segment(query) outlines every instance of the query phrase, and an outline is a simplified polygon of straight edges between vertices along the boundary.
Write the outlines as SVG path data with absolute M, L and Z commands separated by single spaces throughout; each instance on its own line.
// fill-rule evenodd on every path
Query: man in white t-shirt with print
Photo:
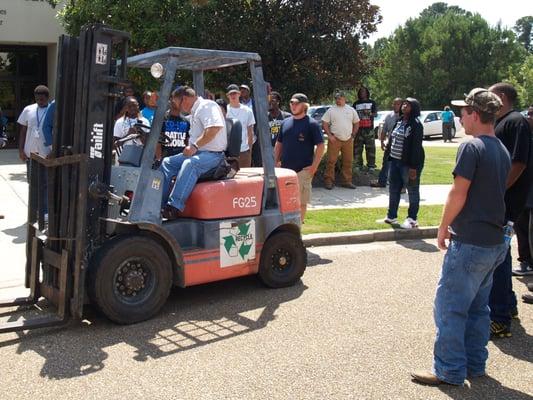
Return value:
M 49 108 L 49 89 L 43 85 L 39 85 L 34 90 L 35 103 L 27 106 L 24 108 L 17 121 L 20 126 L 19 149 L 19 158 L 26 163 L 27 171 L 27 179 L 29 184 L 31 173 L 31 153 L 37 154 L 43 157 L 48 157 L 51 151 L 51 145 L 46 145 L 46 141 L 43 129 L 45 118 Z M 44 202 L 42 206 L 45 214 L 47 213 L 47 201 L 46 197 L 47 188 L 46 175 L 40 175 L 40 195 Z
M 35 153 L 47 158 L 51 150 L 51 146 L 46 146 L 43 130 L 43 125 L 46 114 L 48 110 L 49 102 L 49 89 L 43 85 L 38 85 L 34 91 L 35 103 L 25 107 L 16 122 L 21 126 L 19 141 L 19 156 L 22 161 L 27 161 L 31 158 L 31 153 Z
M 326 189 L 331 190 L 335 182 L 335 166 L 340 152 L 342 156 L 342 181 L 341 186 L 355 190 L 355 186 L 352 182 L 353 140 L 358 130 L 359 122 L 358 113 L 353 108 L 346 104 L 345 94 L 339 90 L 335 95 L 336 104 L 328 109 L 322 118 L 322 126 L 328 137 L 327 156 L 327 164 L 324 176 L 324 184 Z
M 245 105 L 240 103 L 239 98 L 241 93 L 238 86 L 235 84 L 230 84 L 227 89 L 227 95 L 229 102 L 227 109 L 227 118 L 231 118 L 239 120 L 242 126 L 242 137 L 239 161 L 239 167 L 244 168 L 251 167 L 251 147 L 253 143 L 253 140 L 255 120 L 252 109 Z
M 191 113 L 191 125 L 189 133 L 189 141 L 182 153 L 164 158 L 160 168 L 164 176 L 163 193 L 163 218 L 174 219 L 179 216 L 179 212 L 184 210 L 186 201 L 192 192 L 200 176 L 218 166 L 224 160 L 224 152 L 227 147 L 227 134 L 225 120 L 220 107 L 213 101 L 197 96 L 195 91 L 187 86 L 183 86 L 173 91 L 172 95 L 175 106 L 182 112 Z M 175 176 L 177 180 L 169 196 L 171 180 Z

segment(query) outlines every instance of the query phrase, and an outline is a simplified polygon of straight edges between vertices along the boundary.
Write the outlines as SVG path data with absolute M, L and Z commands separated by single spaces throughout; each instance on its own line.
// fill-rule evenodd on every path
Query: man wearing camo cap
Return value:
M 430 385 L 448 384 L 463 385 L 465 378 L 483 376 L 488 355 L 487 346 L 489 338 L 490 317 L 488 304 L 494 270 L 505 257 L 507 246 L 504 242 L 503 226 L 505 222 L 505 204 L 504 200 L 507 178 L 511 165 L 508 151 L 495 135 L 494 122 L 502 104 L 498 96 L 486 89 L 475 88 L 462 100 L 452 101 L 453 105 L 461 107 L 461 121 L 467 134 L 473 136 L 472 140 L 462 143 L 458 149 L 456 165 L 453 171 L 454 181 L 445 204 L 441 223 L 438 230 L 438 245 L 441 250 L 447 249 L 442 268 L 434 305 L 434 316 L 436 327 L 433 369 L 429 372 L 415 372 L 410 375 L 417 382 Z

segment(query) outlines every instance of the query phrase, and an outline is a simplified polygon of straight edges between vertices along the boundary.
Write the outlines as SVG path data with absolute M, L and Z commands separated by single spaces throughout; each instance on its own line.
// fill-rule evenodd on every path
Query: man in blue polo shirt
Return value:
M 309 107 L 309 101 L 305 94 L 298 93 L 293 95 L 290 101 L 290 105 L 292 116 L 284 120 L 277 138 L 274 150 L 275 161 L 277 166 L 294 170 L 298 175 L 301 205 L 301 220 L 304 221 L 307 205 L 310 200 L 312 183 L 312 180 L 324 153 L 324 141 L 319 124 L 315 121 L 307 116 L 307 110 Z

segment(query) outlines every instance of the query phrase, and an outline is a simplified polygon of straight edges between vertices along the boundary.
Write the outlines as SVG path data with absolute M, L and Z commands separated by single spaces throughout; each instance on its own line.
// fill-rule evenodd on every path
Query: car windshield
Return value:
M 329 105 L 322 105 L 320 106 L 313 106 L 308 108 L 307 115 L 310 117 L 318 121 L 320 121 L 322 117 L 325 113 L 331 106 Z

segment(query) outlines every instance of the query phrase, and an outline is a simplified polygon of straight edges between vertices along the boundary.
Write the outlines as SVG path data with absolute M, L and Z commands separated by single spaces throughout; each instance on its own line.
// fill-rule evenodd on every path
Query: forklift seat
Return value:
M 239 120 L 235 119 L 226 118 L 227 146 L 224 157 L 219 165 L 203 174 L 199 177 L 198 182 L 233 178 L 240 169 L 238 161 L 241 146 L 242 136 L 242 126 Z

